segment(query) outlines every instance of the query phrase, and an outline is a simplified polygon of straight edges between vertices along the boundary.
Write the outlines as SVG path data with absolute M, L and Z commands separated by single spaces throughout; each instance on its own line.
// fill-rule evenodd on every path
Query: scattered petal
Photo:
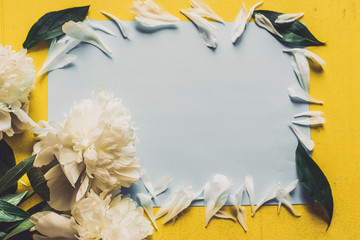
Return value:
M 102 31 L 110 35 L 115 36 L 117 35 L 111 30 L 105 26 L 100 23 L 99 21 L 95 21 L 95 20 L 87 16 L 86 18 L 87 22 L 88 25 L 94 29 L 97 29 Z
M 155 194 L 153 185 L 149 176 L 145 170 L 143 169 L 141 169 L 141 178 L 142 182 L 147 190 L 153 198 L 156 198 L 156 194 Z
M 154 187 L 149 176 L 145 170 L 143 168 L 141 171 L 141 179 L 144 185 L 152 197 L 155 198 L 160 194 L 167 190 L 168 186 L 170 185 L 172 181 L 171 177 L 167 176 L 162 177 Z
M 246 8 L 244 3 L 242 3 L 240 11 L 236 18 L 233 28 L 232 27 L 231 38 L 232 42 L 235 43 L 236 41 L 242 34 L 245 29 L 247 22 L 247 17 Z
M 245 232 L 247 231 L 246 226 L 246 219 L 245 208 L 241 206 L 242 200 L 242 196 L 245 189 L 245 184 L 242 184 L 238 190 L 236 191 L 235 195 L 231 194 L 230 197 L 230 199 L 234 205 L 237 211 L 237 219 L 238 221 L 245 231 Z
M 251 206 L 252 216 L 255 214 L 254 199 L 254 184 L 253 177 L 251 175 L 247 175 L 245 178 L 245 184 L 246 188 L 250 201 Z
M 315 145 L 313 141 L 292 124 L 289 125 L 289 126 L 296 136 L 299 141 L 307 150 L 307 151 L 311 152 L 313 149 Z
M 156 224 L 153 212 L 153 208 L 152 203 L 151 196 L 143 193 L 138 193 L 137 196 L 139 200 L 141 205 L 145 211 L 153 225 L 156 230 L 158 229 L 157 225 Z
M 155 216 L 155 220 L 156 219 L 160 218 L 166 214 L 167 214 L 166 218 L 163 223 L 166 223 L 173 219 L 174 220 L 176 219 L 177 215 L 190 206 L 191 202 L 198 196 L 196 192 L 195 194 L 192 188 L 192 185 L 186 185 L 177 190 L 173 193 L 172 193 L 168 199 L 166 199 L 163 205 L 159 210 Z
M 235 221 L 236 223 L 236 219 L 232 216 L 227 213 L 222 211 L 218 211 L 214 216 L 218 218 L 226 219 Z
M 150 0 L 146 0 L 144 1 L 135 1 L 134 0 L 133 5 L 130 9 L 130 11 L 136 15 L 135 19 L 141 24 L 144 26 L 149 27 L 154 27 L 166 25 L 170 25 L 174 24 L 180 20 L 166 11 L 159 5 Z
M 294 215 L 299 217 L 300 216 L 296 211 L 292 205 L 291 200 L 290 194 L 295 188 L 298 182 L 298 179 L 297 179 L 292 182 L 284 189 L 279 182 L 278 185 L 279 188 L 276 194 L 276 198 L 279 202 L 278 208 L 278 212 L 280 212 L 281 203 L 282 204 L 283 204 L 291 210 L 291 211 Z
M 288 94 L 292 101 L 300 103 L 310 103 L 323 105 L 323 101 L 320 101 L 313 98 L 301 88 L 297 86 L 295 86 L 293 87 L 288 88 Z
M 245 29 L 248 22 L 250 22 L 253 14 L 254 10 L 264 2 L 262 1 L 257 3 L 250 9 L 250 10 L 248 14 L 246 12 L 246 8 L 244 3 L 242 3 L 240 11 L 235 21 L 234 26 L 232 29 L 231 38 L 233 43 L 235 43 L 237 39 L 241 36 Z
M 104 44 L 95 31 L 83 22 L 77 22 L 69 21 L 62 26 L 62 29 L 65 34 L 80 41 L 82 41 L 93 45 L 97 47 L 109 56 L 113 54 L 112 53 L 105 44 Z
M 303 11 L 302 13 L 290 14 L 283 14 L 279 15 L 275 21 L 275 23 L 281 24 L 286 23 L 290 23 L 304 16 L 304 15 Z
M 205 185 L 204 192 L 205 214 L 205 226 L 207 227 L 212 217 L 223 207 L 227 200 L 232 183 L 231 182 L 227 177 L 223 175 L 218 174 L 214 176 L 214 178 Z
M 270 189 L 266 195 L 257 205 L 255 209 L 255 212 L 265 203 L 275 198 L 276 196 L 276 194 L 279 188 L 278 185 L 276 185 Z
M 310 117 L 319 117 L 323 115 L 324 113 L 320 111 L 305 111 L 307 112 L 303 112 L 298 114 L 294 116 L 294 118 L 303 117 L 309 116 Z
M 326 62 L 320 57 L 314 53 L 306 49 L 300 48 L 292 48 L 294 49 L 289 49 L 283 50 L 284 52 L 293 54 L 293 55 L 297 54 L 301 54 L 305 56 L 305 57 L 311 61 L 318 67 L 326 66 Z
M 259 13 L 256 13 L 255 16 L 255 20 L 256 24 L 265 29 L 271 33 L 280 37 L 281 38 L 283 38 L 283 36 L 275 29 L 270 20 L 263 15 Z
M 291 122 L 298 125 L 307 126 L 314 126 L 321 125 L 325 123 L 325 119 L 322 117 L 311 117 L 307 118 L 298 120 L 294 120 Z
M 217 21 L 223 23 L 224 23 L 224 20 L 220 17 L 205 3 L 200 0 L 191 0 L 190 4 L 192 7 L 192 9 L 188 9 L 187 11 L 191 12 L 200 16 L 207 19 Z
M 184 10 L 180 10 L 180 12 L 190 19 L 197 27 L 199 31 L 201 37 L 204 43 L 210 48 L 216 48 L 217 44 L 217 39 L 218 31 L 216 27 L 208 21 L 201 17 L 197 15 L 190 12 L 188 12 Z
M 109 18 L 115 21 L 115 22 L 120 30 L 120 31 L 124 38 L 129 39 L 133 38 L 132 37 L 132 34 L 130 29 L 125 23 L 121 22 L 118 18 L 113 15 L 109 13 L 107 13 L 103 11 L 100 12 Z
M 247 22 L 250 22 L 253 15 L 255 9 L 261 5 L 262 5 L 264 1 L 261 1 L 252 6 L 248 13 L 247 18 Z

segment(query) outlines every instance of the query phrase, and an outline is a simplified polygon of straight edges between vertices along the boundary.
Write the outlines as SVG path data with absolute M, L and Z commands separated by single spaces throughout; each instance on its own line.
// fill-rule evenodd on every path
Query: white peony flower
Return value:
M 31 220 L 34 224 L 36 230 L 43 235 L 35 234 L 33 239 L 59 239 L 68 240 L 66 239 L 93 240 L 99 239 L 106 240 L 113 240 L 117 239 L 128 240 L 141 240 L 152 234 L 153 230 L 149 221 L 144 217 L 142 208 L 136 206 L 135 202 L 128 198 L 122 199 L 120 195 L 111 200 L 111 194 L 107 194 L 107 191 L 103 192 L 99 196 L 92 191 L 90 191 L 85 198 L 77 202 L 71 212 L 72 216 L 66 217 L 53 212 L 40 212 L 31 216 Z
M 42 123 L 42 128 L 34 131 L 38 136 L 39 141 L 34 147 L 34 152 L 38 154 L 33 165 L 39 167 L 46 165 L 56 158 L 59 164 L 52 168 L 45 174 L 50 190 L 50 205 L 57 210 L 64 211 L 69 210 L 74 202 L 82 198 L 90 188 L 98 192 L 108 189 L 118 189 L 123 186 L 128 187 L 140 178 L 140 167 L 139 162 L 135 155 L 135 144 L 136 140 L 135 129 L 130 122 L 131 117 L 128 109 L 123 106 L 121 100 L 114 97 L 110 90 L 104 87 L 96 90 L 92 99 L 86 99 L 74 105 L 63 124 L 55 123 L 46 124 Z
M 7 46 L 3 47 L 0 43 L 0 141 L 3 137 L 3 133 L 5 133 L 11 137 L 16 133 L 20 133 L 38 125 L 27 115 L 29 108 L 29 101 L 28 97 L 30 93 L 34 88 L 33 84 L 35 83 L 35 71 L 32 62 L 32 58 L 25 56 L 27 51 L 24 49 L 20 49 L 18 53 L 11 49 L 11 46 Z

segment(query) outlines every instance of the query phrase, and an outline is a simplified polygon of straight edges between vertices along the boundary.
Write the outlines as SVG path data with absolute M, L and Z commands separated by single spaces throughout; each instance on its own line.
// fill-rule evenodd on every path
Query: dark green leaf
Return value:
M 0 222 L 12 222 L 21 221 L 31 216 L 30 215 L 30 214 L 20 208 L 9 203 L 4 201 L 0 200 Z
M 46 179 L 45 179 L 44 175 L 40 169 L 36 168 L 31 168 L 27 173 L 27 175 L 31 184 L 31 185 L 36 193 L 46 201 L 49 201 L 50 199 L 50 194 L 49 189 L 46 183 Z
M 11 187 L 13 183 L 18 181 L 32 166 L 36 155 L 34 155 L 22 161 L 18 164 L 11 168 L 5 175 L 0 178 L 0 194 L 1 194 L 5 191 L 10 187 Z
M 0 239 L 3 239 L 7 234 L 3 232 L 0 232 Z
M 0 200 L 10 203 L 16 206 L 18 205 L 27 193 L 26 190 L 25 192 L 14 194 L 8 194 L 3 197 L 0 198 Z
M 82 21 L 88 13 L 89 6 L 85 6 L 81 7 L 76 7 L 47 13 L 38 20 L 31 28 L 24 43 L 23 42 L 23 47 L 29 49 L 37 44 L 42 41 L 54 38 L 63 34 L 62 27 L 63 24 L 71 20 L 75 22 Z
M 296 152 L 296 162 L 297 168 L 302 178 L 302 185 L 311 191 L 311 198 L 316 202 L 317 202 L 323 206 L 328 214 L 329 218 L 328 226 L 330 226 L 333 214 L 333 199 L 331 189 L 328 181 L 326 177 L 318 166 L 306 151 L 303 146 L 299 142 Z
M 275 28 L 283 37 L 283 38 L 276 35 L 272 35 L 276 38 L 281 42 L 288 44 L 302 47 L 311 46 L 317 46 L 324 45 L 326 44 L 315 38 L 305 25 L 300 22 L 296 19 L 294 22 L 282 24 L 275 23 L 275 21 L 279 15 L 284 14 L 276 12 L 265 10 L 256 10 L 253 14 L 259 13 L 263 15 L 269 19 Z
M 10 146 L 6 143 L 4 139 L 3 138 L 0 142 L 0 178 L 5 175 L 7 171 L 11 169 L 12 167 L 16 165 L 14 154 Z M 17 182 L 14 182 L 12 186 L 9 188 L 8 193 L 15 193 L 17 189 Z
M 31 215 L 32 215 L 38 212 L 43 211 L 50 211 L 52 210 L 50 206 L 46 203 L 48 202 L 42 201 L 44 202 L 41 202 L 27 210 L 27 212 Z
M 30 220 L 29 218 L 23 221 L 13 230 L 2 240 L 12 239 L 10 238 L 16 239 L 12 237 L 14 237 L 28 230 L 34 226 L 34 225 Z M 20 239 L 19 237 L 18 239 Z

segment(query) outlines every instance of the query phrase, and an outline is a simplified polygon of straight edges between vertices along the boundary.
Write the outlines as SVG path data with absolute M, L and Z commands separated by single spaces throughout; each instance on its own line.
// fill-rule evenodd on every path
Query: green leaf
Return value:
M 47 182 L 42 171 L 40 169 L 32 167 L 27 173 L 27 175 L 32 186 L 34 190 L 43 200 L 48 201 L 50 200 L 50 194 L 49 189 L 46 183 Z
M 328 227 L 330 226 L 333 214 L 333 199 L 331 190 L 330 185 L 325 175 L 299 142 L 296 152 L 296 162 L 297 168 L 302 178 L 302 185 L 311 191 L 311 198 L 316 202 L 322 205 L 328 214 L 329 218 Z
M 0 239 L 3 239 L 7 234 L 8 233 L 0 232 Z
M 320 46 L 326 44 L 315 38 L 315 37 L 308 29 L 304 24 L 297 20 L 293 21 L 295 22 L 281 24 L 275 23 L 275 21 L 279 15 L 284 14 L 276 12 L 265 10 L 256 10 L 253 14 L 259 13 L 263 15 L 269 19 L 275 28 L 283 37 L 283 38 L 273 34 L 274 37 L 281 42 L 287 44 L 294 45 L 302 47 L 311 46 Z
M 9 203 L 4 201 L 0 200 L 0 222 L 12 222 L 21 221 L 31 216 L 30 215 L 30 214 L 20 208 Z
M 71 20 L 75 22 L 82 21 L 87 14 L 88 10 L 90 6 L 83 6 L 81 7 L 76 7 L 47 13 L 38 20 L 31 28 L 24 43 L 23 42 L 23 47 L 29 49 L 37 44 L 42 41 L 54 38 L 63 34 L 62 27 L 63 24 Z
M 5 175 L 0 178 L 0 194 L 1 194 L 13 185 L 13 183 L 18 181 L 33 165 L 36 155 L 34 155 L 22 161 L 18 164 L 11 168 Z
M 7 240 L 28 230 L 34 226 L 34 225 L 30 220 L 30 218 L 27 218 L 22 222 L 13 230 L 2 240 Z
M 16 165 L 16 163 L 13 151 L 10 146 L 6 143 L 4 139 L 3 138 L 0 142 L 0 177 L 4 176 L 8 170 L 9 170 Z M 8 193 L 15 193 L 17 189 L 17 182 L 14 182 L 12 186 L 9 189 Z
M 0 198 L 0 200 L 10 203 L 16 206 L 18 205 L 27 193 L 27 191 L 24 192 L 15 194 L 11 194 L 5 195 L 6 196 Z

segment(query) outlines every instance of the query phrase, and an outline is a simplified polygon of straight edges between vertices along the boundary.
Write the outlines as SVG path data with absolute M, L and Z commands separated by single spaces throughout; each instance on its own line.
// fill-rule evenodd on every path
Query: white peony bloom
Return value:
M 87 191 L 91 188 L 98 192 L 107 189 L 118 189 L 123 186 L 128 187 L 140 178 L 140 167 L 139 162 L 135 155 L 135 144 L 136 140 L 135 129 L 130 122 L 131 118 L 129 110 L 124 107 L 120 99 L 114 98 L 110 90 L 104 87 L 96 90 L 92 99 L 86 99 L 74 105 L 63 124 L 42 124 L 43 128 L 34 130 L 40 140 L 34 147 L 34 152 L 38 154 L 33 165 L 39 167 L 46 165 L 56 158 L 59 164 L 51 169 L 45 174 L 50 190 L 50 205 L 57 210 L 65 211 L 70 209 L 72 204 L 83 197 Z M 74 197 L 62 197 L 65 195 L 71 195 Z
M 11 49 L 11 46 L 7 46 L 3 47 L 0 43 L 0 141 L 3 137 L 3 133 L 5 133 L 11 137 L 16 133 L 20 133 L 38 125 L 27 115 L 29 108 L 29 100 L 28 98 L 30 93 L 34 88 L 33 84 L 35 83 L 35 72 L 32 58 L 25 56 L 27 51 L 24 49 L 20 49 L 18 53 Z
M 119 239 L 126 240 L 141 240 L 152 234 L 153 230 L 149 221 L 144 217 L 142 208 L 136 206 L 135 202 L 128 198 L 122 199 L 119 195 L 111 200 L 111 194 L 107 194 L 107 191 L 103 192 L 99 196 L 92 191 L 90 191 L 85 198 L 77 202 L 71 212 L 72 218 L 63 216 L 53 212 L 40 212 L 31 216 L 31 220 L 34 224 L 36 229 L 41 235 L 35 234 L 33 239 L 61 239 L 65 240 L 69 239 L 90 240 L 94 239 L 111 240 Z

